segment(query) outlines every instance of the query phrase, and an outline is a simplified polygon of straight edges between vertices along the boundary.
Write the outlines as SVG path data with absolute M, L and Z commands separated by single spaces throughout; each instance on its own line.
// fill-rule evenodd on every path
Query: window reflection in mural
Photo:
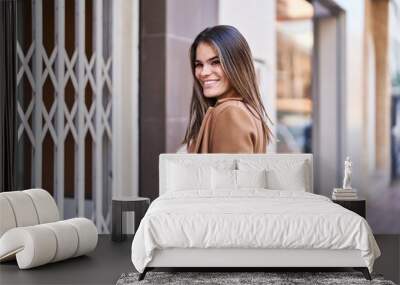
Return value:
M 277 136 L 278 140 L 277 147 L 277 152 L 282 153 L 311 153 L 312 115 L 311 84 L 312 70 L 313 28 L 312 22 L 313 8 L 311 4 L 305 0 L 279 0 L 277 3 Z

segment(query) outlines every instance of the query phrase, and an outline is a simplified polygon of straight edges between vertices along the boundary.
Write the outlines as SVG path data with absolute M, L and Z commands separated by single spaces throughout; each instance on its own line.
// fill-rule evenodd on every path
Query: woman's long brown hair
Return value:
M 261 119 L 263 130 L 268 143 L 271 137 L 271 132 L 266 122 L 267 118 L 270 121 L 262 102 L 256 78 L 255 69 L 253 64 L 251 51 L 247 42 L 243 36 L 236 28 L 226 25 L 218 25 L 213 27 L 204 29 L 195 39 L 190 48 L 190 60 L 192 72 L 194 80 L 192 97 L 190 105 L 190 113 L 188 126 L 182 144 L 186 143 L 188 148 L 190 143 L 195 141 L 199 132 L 203 118 L 208 108 L 215 105 L 217 98 L 208 98 L 203 95 L 203 91 L 201 86 L 195 75 L 196 50 L 200 43 L 207 43 L 213 46 L 217 51 L 222 68 L 235 91 L 243 98 L 243 102 L 257 113 L 257 117 Z

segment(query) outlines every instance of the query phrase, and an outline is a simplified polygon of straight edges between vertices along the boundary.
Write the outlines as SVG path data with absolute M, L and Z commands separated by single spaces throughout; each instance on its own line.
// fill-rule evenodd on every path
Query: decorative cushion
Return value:
M 264 168 L 263 170 L 236 170 L 237 176 L 237 186 L 239 189 L 242 188 L 268 188 L 267 183 L 267 172 Z
M 159 194 L 161 195 L 170 191 L 176 191 L 176 183 L 177 177 L 181 180 L 182 175 L 177 176 L 175 171 L 173 170 L 174 164 L 186 169 L 201 168 L 205 167 L 210 169 L 208 176 L 211 176 L 211 168 L 222 169 L 236 169 L 236 159 L 232 159 L 225 155 L 218 154 L 217 156 L 214 154 L 160 154 L 159 161 Z M 199 189 L 199 185 L 192 185 L 192 183 L 183 183 L 177 188 L 182 190 L 186 189 L 193 190 L 203 190 L 204 185 L 200 185 L 201 188 Z M 211 177 L 209 177 L 206 182 L 207 186 L 211 185 Z M 211 191 L 211 188 L 207 189 Z
M 268 160 L 258 159 L 249 160 L 243 159 L 238 159 L 238 170 L 258 170 L 267 169 L 267 189 L 280 190 L 305 191 L 310 188 L 309 185 L 310 181 L 306 178 L 310 176 L 308 166 L 307 160 L 301 159 L 297 160 L 277 158 Z
M 237 190 L 243 188 L 267 188 L 267 170 L 236 170 L 222 169 L 218 169 L 212 168 L 212 190 Z
M 304 174 L 304 165 L 297 165 L 297 167 L 292 170 L 289 175 L 277 170 L 269 170 L 267 173 L 268 188 L 276 190 L 281 190 L 302 191 L 306 191 L 307 186 L 306 178 Z
M 180 191 L 197 189 L 201 190 L 208 189 L 208 190 L 212 188 L 211 179 L 211 167 L 205 166 L 192 166 L 188 167 L 180 164 L 173 163 L 169 163 L 169 167 L 168 171 L 169 173 L 167 181 L 167 191 Z
M 236 170 L 226 169 L 220 169 L 212 168 L 212 189 L 216 190 L 221 189 L 237 190 L 236 174 Z

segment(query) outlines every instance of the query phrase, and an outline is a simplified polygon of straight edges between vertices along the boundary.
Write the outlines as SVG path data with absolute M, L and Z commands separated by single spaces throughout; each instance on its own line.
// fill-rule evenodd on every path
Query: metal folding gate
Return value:
M 19 95 L 17 102 L 18 132 L 18 141 L 23 137 L 31 145 L 31 187 L 42 187 L 43 165 L 47 162 L 43 160 L 43 142 L 46 135 L 50 134 L 54 148 L 53 191 L 61 216 L 65 214 L 65 180 L 65 162 L 70 158 L 65 156 L 65 143 L 68 133 L 72 134 L 74 145 L 74 187 L 73 210 L 76 216 L 85 216 L 93 219 L 100 233 L 108 233 L 111 215 L 111 172 L 111 145 L 112 141 L 111 118 L 112 105 L 111 50 L 111 13 L 111 1 L 91 0 L 92 38 L 85 36 L 85 17 L 88 11 L 84 0 L 74 0 L 74 50 L 71 57 L 67 54 L 65 43 L 65 5 L 66 0 L 54 0 L 54 47 L 50 52 L 45 49 L 43 43 L 43 23 L 43 0 L 32 0 L 32 40 L 28 48 L 23 49 L 22 45 L 17 41 L 17 88 L 26 88 Z M 85 173 L 85 141 L 89 136 L 92 143 L 92 173 Z M 91 213 L 85 212 L 85 176 L 91 176 L 92 188 Z M 51 81 L 54 98 L 50 108 L 45 106 L 43 99 L 45 81 Z M 65 92 L 68 82 L 72 83 L 74 94 L 72 109 L 67 107 Z M 90 39 L 93 54 L 86 54 L 85 45 Z M 87 103 L 86 90 L 91 89 L 91 102 Z M 30 92 L 26 92 L 27 88 L 21 85 L 28 85 Z M 22 84 L 23 79 L 30 84 Z

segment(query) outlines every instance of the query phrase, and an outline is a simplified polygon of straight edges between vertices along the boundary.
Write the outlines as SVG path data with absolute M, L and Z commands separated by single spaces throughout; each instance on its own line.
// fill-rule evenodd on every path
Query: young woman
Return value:
M 265 153 L 271 134 L 266 122 L 268 117 L 262 103 L 258 87 L 250 49 L 245 39 L 235 27 L 224 25 L 219 25 L 204 30 L 196 37 L 190 49 L 191 66 L 194 79 L 193 93 L 191 101 L 189 122 L 183 143 L 187 145 L 188 152 L 193 153 Z

